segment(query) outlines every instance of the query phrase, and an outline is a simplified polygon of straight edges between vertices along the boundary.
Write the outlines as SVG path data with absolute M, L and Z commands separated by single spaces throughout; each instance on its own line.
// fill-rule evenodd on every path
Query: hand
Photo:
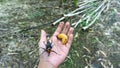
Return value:
M 47 64 L 48 65 L 49 65 L 48 67 L 50 68 L 50 66 L 51 64 L 51 68 L 57 68 L 65 59 L 66 58 L 68 53 L 71 46 L 71 43 L 73 38 L 73 34 L 72 34 L 74 29 L 71 27 L 70 28 L 70 24 L 68 21 L 65 25 L 64 22 L 61 22 L 58 26 L 52 37 L 51 36 L 50 40 L 52 43 L 52 47 L 53 45 L 52 50 L 56 52 L 50 52 L 50 54 L 48 57 L 48 53 L 43 51 L 45 50 L 41 48 L 46 48 L 46 46 L 44 42 L 47 42 L 46 37 L 46 32 L 43 30 L 41 30 L 41 37 L 39 43 L 39 44 L 40 52 L 39 50 L 40 56 L 40 62 L 38 67 L 40 68 L 44 67 L 42 68 L 47 68 Z M 57 39 L 57 35 L 61 33 L 63 33 L 67 35 L 68 37 L 68 41 L 64 46 L 61 41 Z

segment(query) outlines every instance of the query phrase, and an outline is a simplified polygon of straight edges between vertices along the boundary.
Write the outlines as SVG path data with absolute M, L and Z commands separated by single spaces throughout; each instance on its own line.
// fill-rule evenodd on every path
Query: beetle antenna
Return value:
M 59 55 L 61 55 L 56 52 L 52 50 L 50 51 L 53 52 Z

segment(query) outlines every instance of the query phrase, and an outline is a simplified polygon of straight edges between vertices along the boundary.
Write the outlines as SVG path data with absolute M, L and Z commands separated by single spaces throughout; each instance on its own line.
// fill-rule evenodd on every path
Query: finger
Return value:
M 41 35 L 39 43 L 39 47 L 44 47 L 44 43 L 46 42 L 46 32 L 43 30 L 41 30 Z
M 70 23 L 68 21 L 65 25 L 63 30 L 62 33 L 66 34 L 67 33 L 69 28 L 70 28 Z
M 68 32 L 67 34 L 68 36 L 73 33 L 74 29 L 74 28 L 71 27 Z
M 69 30 L 67 36 L 68 34 L 69 39 L 67 44 L 66 44 L 68 48 L 70 48 L 73 36 L 73 34 L 72 34 L 74 30 L 75 29 L 71 27 Z M 71 35 L 72 35 L 72 36 L 71 37 Z
M 66 45 L 68 49 L 72 46 L 71 45 L 73 38 L 73 34 L 70 34 L 69 37 L 69 39 Z
M 59 34 L 61 31 L 64 24 L 64 22 L 61 22 L 58 26 L 56 30 L 53 35 L 55 35 L 55 36 Z

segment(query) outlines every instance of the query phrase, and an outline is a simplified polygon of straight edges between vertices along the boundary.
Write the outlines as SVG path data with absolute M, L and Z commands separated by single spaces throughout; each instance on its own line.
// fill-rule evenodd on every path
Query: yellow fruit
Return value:
M 57 37 L 57 38 L 61 40 L 63 45 L 65 45 L 66 44 L 68 40 L 68 36 L 66 34 L 60 33 L 62 34 L 58 34 Z

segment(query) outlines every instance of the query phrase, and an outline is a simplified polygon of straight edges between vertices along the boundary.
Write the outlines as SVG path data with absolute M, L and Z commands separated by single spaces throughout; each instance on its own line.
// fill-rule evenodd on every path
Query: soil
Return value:
M 65 3 L 60 0 L 10 0 L 0 0 L 0 67 L 5 68 L 37 68 L 38 62 L 39 62 L 38 47 L 38 43 L 40 35 L 40 30 L 43 29 L 47 32 L 48 36 L 50 37 L 54 31 L 58 25 L 52 26 L 51 27 L 51 23 L 62 17 L 64 13 L 67 13 L 75 9 L 72 0 L 68 1 L 66 0 L 66 2 Z M 120 0 L 115 0 L 117 1 L 111 4 L 111 8 L 107 13 L 103 14 L 97 22 L 91 27 L 88 30 L 84 31 L 79 28 L 81 27 L 77 27 L 74 31 L 74 38 L 70 52 L 65 61 L 60 66 L 60 68 L 82 68 L 86 67 L 99 68 L 120 68 L 120 18 Z M 74 22 L 73 18 L 69 18 L 65 20 L 64 21 Z

